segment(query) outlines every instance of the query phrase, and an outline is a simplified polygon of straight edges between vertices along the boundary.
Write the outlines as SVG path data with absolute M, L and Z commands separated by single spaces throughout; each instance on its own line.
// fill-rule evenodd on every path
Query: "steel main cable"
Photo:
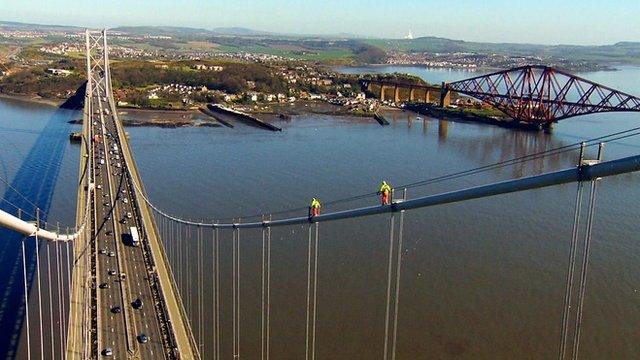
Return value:
M 576 150 L 584 143 L 586 147 L 594 146 L 605 140 L 609 142 L 640 135 L 640 126 L 633 128 L 601 136 L 587 140 L 566 145 L 551 149 L 506 160 L 454 173 L 444 175 L 399 186 L 395 188 L 413 188 L 472 175 L 546 157 Z M 149 200 L 143 192 L 132 173 L 127 169 L 129 174 L 133 181 L 134 185 L 141 194 L 146 203 L 159 213 L 164 216 L 174 221 L 195 225 L 200 224 L 209 224 L 202 222 L 197 222 L 170 215 L 162 211 Z M 324 202 L 325 206 L 355 201 L 377 195 L 377 191 L 331 201 Z M 270 215 L 280 215 L 299 211 L 308 210 L 306 206 L 270 213 Z M 265 214 L 255 214 L 248 216 L 243 216 L 244 220 L 263 217 Z M 229 217 L 230 218 L 219 218 L 217 221 L 238 219 Z
M 548 150 L 515 158 L 479 167 L 420 181 L 398 186 L 397 188 L 413 188 L 476 174 L 520 163 L 576 150 L 583 144 L 580 142 L 571 144 Z M 364 199 L 378 194 L 376 191 L 355 196 L 324 202 L 324 205 L 334 205 Z M 585 141 L 586 147 L 597 145 L 597 142 L 609 137 L 626 133 L 631 131 L 640 130 L 640 127 L 635 128 L 603 136 Z M 271 215 L 280 215 L 304 210 L 308 207 L 300 207 L 271 213 Z M 612 141 L 639 135 L 640 132 L 614 138 L 608 141 Z M 262 214 L 255 214 L 244 218 L 256 218 L 262 216 Z M 233 218 L 221 218 L 218 220 L 230 220 Z

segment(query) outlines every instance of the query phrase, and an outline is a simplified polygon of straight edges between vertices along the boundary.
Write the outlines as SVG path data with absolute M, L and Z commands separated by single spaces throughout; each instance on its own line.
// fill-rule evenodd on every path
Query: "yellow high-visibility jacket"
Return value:
M 383 181 L 380 187 L 379 192 L 380 194 L 384 193 L 385 191 L 390 192 L 391 192 L 392 188 L 391 187 L 388 183 L 384 182 Z

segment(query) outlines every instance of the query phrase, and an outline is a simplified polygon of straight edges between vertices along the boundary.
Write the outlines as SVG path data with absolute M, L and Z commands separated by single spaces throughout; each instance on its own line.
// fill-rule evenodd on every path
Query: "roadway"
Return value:
M 160 322 L 156 306 L 157 298 L 153 296 L 151 276 L 153 269 L 144 245 L 146 239 L 143 222 L 139 218 L 135 198 L 131 196 L 133 189 L 121 150 L 121 144 L 106 94 L 102 92 L 92 97 L 93 111 L 91 115 L 94 134 L 100 134 L 99 141 L 92 141 L 95 171 L 95 243 L 96 283 L 98 314 L 98 342 L 97 346 L 100 357 L 104 357 L 103 351 L 108 348 L 113 352 L 112 358 L 120 359 L 131 358 L 152 359 L 167 358 Z M 140 235 L 141 246 L 131 246 L 131 227 L 136 227 Z M 142 300 L 142 307 L 137 309 L 131 304 L 138 299 Z M 142 333 L 149 338 L 145 344 L 138 340 Z

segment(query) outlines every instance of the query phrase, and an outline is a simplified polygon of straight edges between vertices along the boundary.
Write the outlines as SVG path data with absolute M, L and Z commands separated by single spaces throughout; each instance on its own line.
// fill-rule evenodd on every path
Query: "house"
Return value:
M 62 69 L 48 68 L 46 71 L 46 72 L 56 76 L 68 76 L 72 74 L 72 71 Z
M 224 100 L 225 102 L 229 102 L 237 100 L 239 96 L 235 94 L 228 94 L 224 95 Z

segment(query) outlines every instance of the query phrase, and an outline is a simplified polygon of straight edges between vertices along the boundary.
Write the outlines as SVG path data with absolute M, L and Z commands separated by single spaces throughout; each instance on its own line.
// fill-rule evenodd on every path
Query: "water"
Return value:
M 369 119 L 350 119 L 308 115 L 275 124 L 285 129 L 279 134 L 239 125 L 235 128 L 128 128 L 135 157 L 150 198 L 165 211 L 191 219 L 217 219 L 251 215 L 305 207 L 314 195 L 325 202 L 375 191 L 381 179 L 400 185 L 569 144 L 640 125 L 640 114 L 630 113 L 589 115 L 561 121 L 551 134 L 516 131 L 474 123 L 418 120 L 410 113 L 397 113 L 389 127 L 381 127 Z M 398 335 L 398 359 L 459 358 L 554 358 L 558 343 L 576 184 L 556 187 L 408 212 L 405 219 L 405 248 Z M 382 357 L 388 240 L 388 215 L 320 225 L 317 358 L 349 359 Z M 640 199 L 638 174 L 605 179 L 599 186 L 581 350 L 583 358 L 637 358 L 640 354 L 638 323 L 640 319 L 640 281 L 637 213 Z M 276 358 L 301 358 L 304 354 L 306 275 L 306 226 L 273 230 L 272 356 Z M 3 175 L 11 181 L 38 135 L 14 130 L 40 131 L 56 110 L 29 105 L 0 102 L 0 127 Z M 259 357 L 260 232 L 243 231 L 242 275 L 242 354 Z M 574 166 L 577 153 L 565 154 L 408 191 L 412 197 Z M 73 221 L 78 148 L 70 145 L 60 159 L 60 170 L 49 217 Z M 640 68 L 625 68 L 617 72 L 586 73 L 580 75 L 633 94 L 640 94 Z M 412 72 L 433 83 L 463 79 L 480 73 L 412 68 L 375 67 L 348 71 Z M 605 159 L 640 154 L 640 139 L 630 138 L 606 146 Z M 223 242 L 223 286 L 230 289 L 230 241 Z M 231 329 L 231 300 L 223 294 L 223 329 Z M 376 203 L 376 197 L 327 207 L 324 211 Z M 222 353 L 231 354 L 231 331 L 223 333 Z M 187 284 L 186 266 L 181 273 L 182 285 Z M 195 307 L 194 292 L 190 290 L 189 302 Z M 210 357 L 210 341 L 206 342 L 205 356 Z M 207 269 L 204 283 L 210 285 L 211 279 Z M 204 330 L 208 340 L 212 335 L 208 327 Z M 28 165 L 35 176 L 38 166 Z M 205 270 L 212 264 L 206 256 Z

